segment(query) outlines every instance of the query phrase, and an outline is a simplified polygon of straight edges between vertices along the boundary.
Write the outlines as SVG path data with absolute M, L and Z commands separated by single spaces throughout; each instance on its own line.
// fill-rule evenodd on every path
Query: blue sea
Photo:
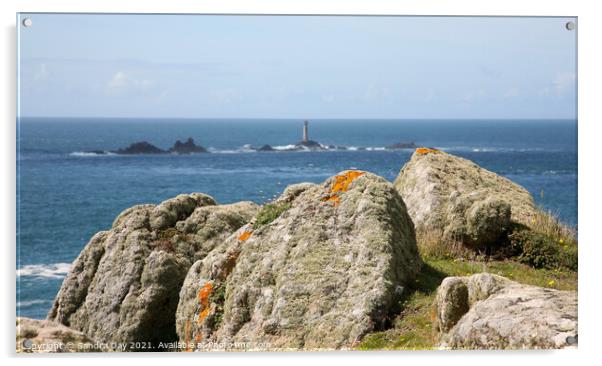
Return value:
M 70 265 L 94 233 L 110 228 L 113 219 L 123 210 L 135 204 L 157 203 L 181 193 L 205 192 L 223 204 L 247 199 L 261 204 L 280 194 L 287 185 L 299 182 L 320 182 L 340 171 L 348 169 L 367 170 L 393 181 L 401 168 L 411 155 L 411 150 L 388 151 L 382 148 L 393 143 L 414 141 L 417 145 L 435 147 L 469 159 L 520 184 L 530 191 L 539 205 L 555 213 L 567 224 L 577 227 L 577 121 L 571 120 L 310 120 L 309 137 L 325 145 L 348 146 L 346 151 L 251 152 L 247 145 L 284 147 L 301 140 L 302 120 L 229 120 L 135 119 L 21 118 L 18 128 L 17 315 L 38 318 L 45 317 Z M 176 140 L 184 140 L 190 137 L 213 153 L 186 156 L 166 155 L 117 156 L 86 153 L 91 150 L 114 150 L 144 140 L 164 149 L 171 147 Z

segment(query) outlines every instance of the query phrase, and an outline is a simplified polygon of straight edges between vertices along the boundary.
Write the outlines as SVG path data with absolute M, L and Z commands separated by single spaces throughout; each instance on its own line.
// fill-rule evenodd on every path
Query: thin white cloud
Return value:
M 486 95 L 486 94 L 485 90 L 481 89 L 479 90 L 467 92 L 462 99 L 465 102 L 471 102 L 477 100 L 483 99 Z
M 437 99 L 438 95 L 436 91 L 435 90 L 431 88 L 432 89 L 428 89 L 428 90 L 423 100 L 423 101 L 428 102 L 430 102 Z
M 113 76 L 106 84 L 106 93 L 109 95 L 116 96 L 146 93 L 153 89 L 155 85 L 153 81 L 145 79 L 137 79 L 130 76 L 122 71 L 118 71 Z
M 235 89 L 231 88 L 226 88 L 224 89 L 214 90 L 209 93 L 210 96 L 213 101 L 223 104 L 227 104 L 232 103 L 235 98 L 237 97 L 237 92 Z
M 520 95 L 520 91 L 518 88 L 514 87 L 512 87 L 505 92 L 503 96 L 506 99 L 508 99 L 516 97 Z
M 575 73 L 570 72 L 558 74 L 553 82 L 554 88 L 557 95 L 563 95 L 574 90 L 576 85 L 575 86 L 576 77 Z
M 34 80 L 36 81 L 40 81 L 47 80 L 49 76 L 49 73 L 47 69 L 47 65 L 44 63 L 43 63 L 39 65 L 37 70 L 35 74 L 34 75 Z
M 568 94 L 575 92 L 576 86 L 576 74 L 573 72 L 558 73 L 553 80 L 547 85 L 540 89 L 537 93 L 539 97 L 548 97 L 552 96 L 561 97 Z

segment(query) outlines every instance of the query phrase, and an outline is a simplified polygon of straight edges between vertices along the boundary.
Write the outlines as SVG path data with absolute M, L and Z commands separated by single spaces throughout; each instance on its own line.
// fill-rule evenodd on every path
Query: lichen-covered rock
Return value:
M 440 232 L 445 238 L 474 247 L 480 247 L 495 242 L 509 227 L 512 221 L 528 226 L 537 213 L 532 197 L 526 189 L 509 180 L 483 168 L 468 160 L 434 149 L 418 148 L 408 162 L 404 166 L 393 184 L 404 199 L 417 230 L 422 231 Z
M 445 348 L 493 349 L 552 348 L 562 348 L 577 346 L 577 293 L 573 291 L 562 291 L 520 284 L 505 278 L 487 273 L 482 273 L 466 277 L 449 277 L 444 280 L 438 289 L 435 303 L 437 319 L 435 325 L 441 334 L 441 346 Z
M 305 182 L 303 183 L 299 183 L 288 186 L 284 191 L 276 200 L 276 202 L 280 202 L 289 203 L 295 199 L 302 193 L 308 189 L 317 186 L 313 183 Z
M 16 353 L 51 353 L 74 352 L 87 352 L 98 351 L 94 346 L 90 339 L 80 332 L 71 329 L 61 324 L 46 320 L 40 320 L 21 317 L 17 317 L 16 322 Z
M 241 226 L 250 221 L 259 208 L 254 203 L 244 202 L 228 205 L 216 205 L 215 201 L 207 195 L 195 193 L 188 195 L 180 195 L 157 205 L 138 205 L 123 211 L 115 220 L 111 230 L 97 233 L 76 259 L 57 296 L 48 318 L 80 331 L 99 342 L 168 342 L 177 339 L 175 331 L 175 315 L 180 288 L 191 265 Z
M 215 349 L 221 345 L 242 344 L 248 349 L 338 349 L 352 346 L 365 334 L 386 324 L 392 308 L 396 305 L 407 282 L 413 279 L 421 264 L 416 245 L 414 228 L 403 201 L 392 185 L 379 176 L 359 171 L 345 171 L 319 185 L 309 185 L 290 202 L 290 207 L 273 221 L 254 230 L 252 224 L 245 225 L 190 269 L 180 294 L 176 327 L 181 341 Z

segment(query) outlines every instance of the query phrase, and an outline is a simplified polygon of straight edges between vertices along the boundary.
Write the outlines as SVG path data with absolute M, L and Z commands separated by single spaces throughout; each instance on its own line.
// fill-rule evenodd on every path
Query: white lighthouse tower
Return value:
M 304 121 L 303 134 L 303 138 L 302 142 L 307 143 L 309 139 L 308 138 L 308 121 L 306 120 Z

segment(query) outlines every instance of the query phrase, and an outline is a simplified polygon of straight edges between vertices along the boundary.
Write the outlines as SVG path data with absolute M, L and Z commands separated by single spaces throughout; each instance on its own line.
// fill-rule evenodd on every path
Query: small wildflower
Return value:
M 559 241 L 560 244 L 563 244 L 564 242 L 563 238 L 562 240 L 561 238 Z
M 552 286 L 555 285 L 555 281 L 554 280 L 550 280 L 548 283 L 548 286 Z

